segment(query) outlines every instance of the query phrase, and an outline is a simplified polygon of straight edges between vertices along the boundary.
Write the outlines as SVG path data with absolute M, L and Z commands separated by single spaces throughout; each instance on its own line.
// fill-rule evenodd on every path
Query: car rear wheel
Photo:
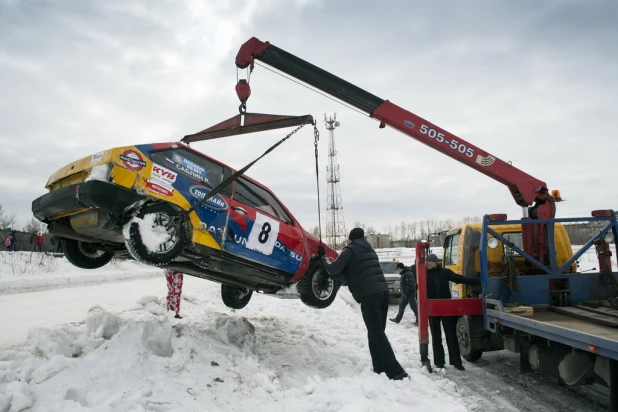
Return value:
M 239 288 L 226 285 L 222 283 L 221 288 L 221 293 L 222 299 L 225 305 L 231 308 L 236 309 L 241 309 L 245 307 L 249 302 L 252 296 L 253 291 L 243 288 Z
M 313 262 L 301 280 L 297 283 L 297 290 L 301 300 L 305 304 L 313 308 L 320 309 L 328 307 L 335 299 L 340 283 L 330 278 L 322 268 L 320 262 Z
M 61 242 L 65 256 L 70 263 L 77 267 L 84 269 L 94 269 L 102 267 L 109 263 L 113 256 L 113 253 L 101 249 L 101 245 L 97 245 L 96 243 L 89 243 L 72 239 L 62 239 Z
M 128 230 L 125 226 L 125 244 L 132 257 L 137 260 L 150 265 L 162 265 L 167 264 L 177 257 L 184 248 L 188 239 L 185 220 L 183 217 L 177 217 L 178 211 L 170 205 L 165 203 L 153 203 L 144 206 L 137 211 L 136 218 L 129 223 Z

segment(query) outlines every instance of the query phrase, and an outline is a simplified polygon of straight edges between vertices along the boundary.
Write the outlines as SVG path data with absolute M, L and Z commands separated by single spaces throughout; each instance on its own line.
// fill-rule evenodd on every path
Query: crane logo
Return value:
M 489 155 L 488 155 L 484 157 L 480 155 L 477 155 L 476 162 L 481 165 L 485 167 L 487 167 L 491 165 L 495 162 L 496 159 L 493 156 Z

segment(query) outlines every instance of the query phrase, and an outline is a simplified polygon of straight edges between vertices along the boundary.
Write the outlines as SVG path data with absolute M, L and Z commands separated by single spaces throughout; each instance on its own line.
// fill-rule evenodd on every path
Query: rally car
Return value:
M 50 191 L 32 202 L 32 212 L 37 219 L 48 224 L 49 232 L 60 237 L 66 258 L 75 266 L 86 269 L 104 267 L 113 257 L 134 259 L 144 263 L 174 270 L 220 283 L 223 302 L 229 307 L 238 309 L 247 305 L 254 291 L 274 295 L 284 295 L 296 285 L 296 293 L 305 304 L 315 308 L 327 308 L 334 299 L 340 284 L 328 277 L 322 269 L 317 256 L 319 240 L 305 230 L 289 211 L 268 188 L 243 174 L 193 211 L 189 210 L 233 173 L 231 168 L 179 142 L 120 147 L 93 154 L 65 166 L 51 176 L 45 187 Z M 332 261 L 339 255 L 325 244 L 326 254 Z

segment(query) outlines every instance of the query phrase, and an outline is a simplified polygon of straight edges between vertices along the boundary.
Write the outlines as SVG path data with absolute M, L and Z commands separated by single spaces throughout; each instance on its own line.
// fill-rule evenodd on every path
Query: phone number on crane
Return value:
M 428 127 L 428 126 L 424 124 L 420 126 L 420 132 L 425 135 L 426 135 L 440 143 L 444 143 L 450 147 L 451 149 L 456 150 L 460 153 L 465 155 L 470 158 L 473 158 L 474 154 L 474 149 L 468 148 L 465 144 L 461 143 L 454 139 L 450 140 L 450 141 L 445 139 L 446 136 L 442 133 L 438 132 L 434 129 Z

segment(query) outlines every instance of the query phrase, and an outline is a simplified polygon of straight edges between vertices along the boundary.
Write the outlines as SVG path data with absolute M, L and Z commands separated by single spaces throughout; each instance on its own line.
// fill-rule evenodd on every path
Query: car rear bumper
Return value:
M 44 195 L 36 199 L 32 202 L 32 211 L 35 217 L 39 220 L 47 223 L 49 219 L 59 215 L 66 214 L 86 208 L 94 207 L 103 210 L 112 216 L 119 217 L 127 207 L 145 198 L 145 197 L 133 191 L 111 183 L 96 180 L 71 185 L 55 190 Z

